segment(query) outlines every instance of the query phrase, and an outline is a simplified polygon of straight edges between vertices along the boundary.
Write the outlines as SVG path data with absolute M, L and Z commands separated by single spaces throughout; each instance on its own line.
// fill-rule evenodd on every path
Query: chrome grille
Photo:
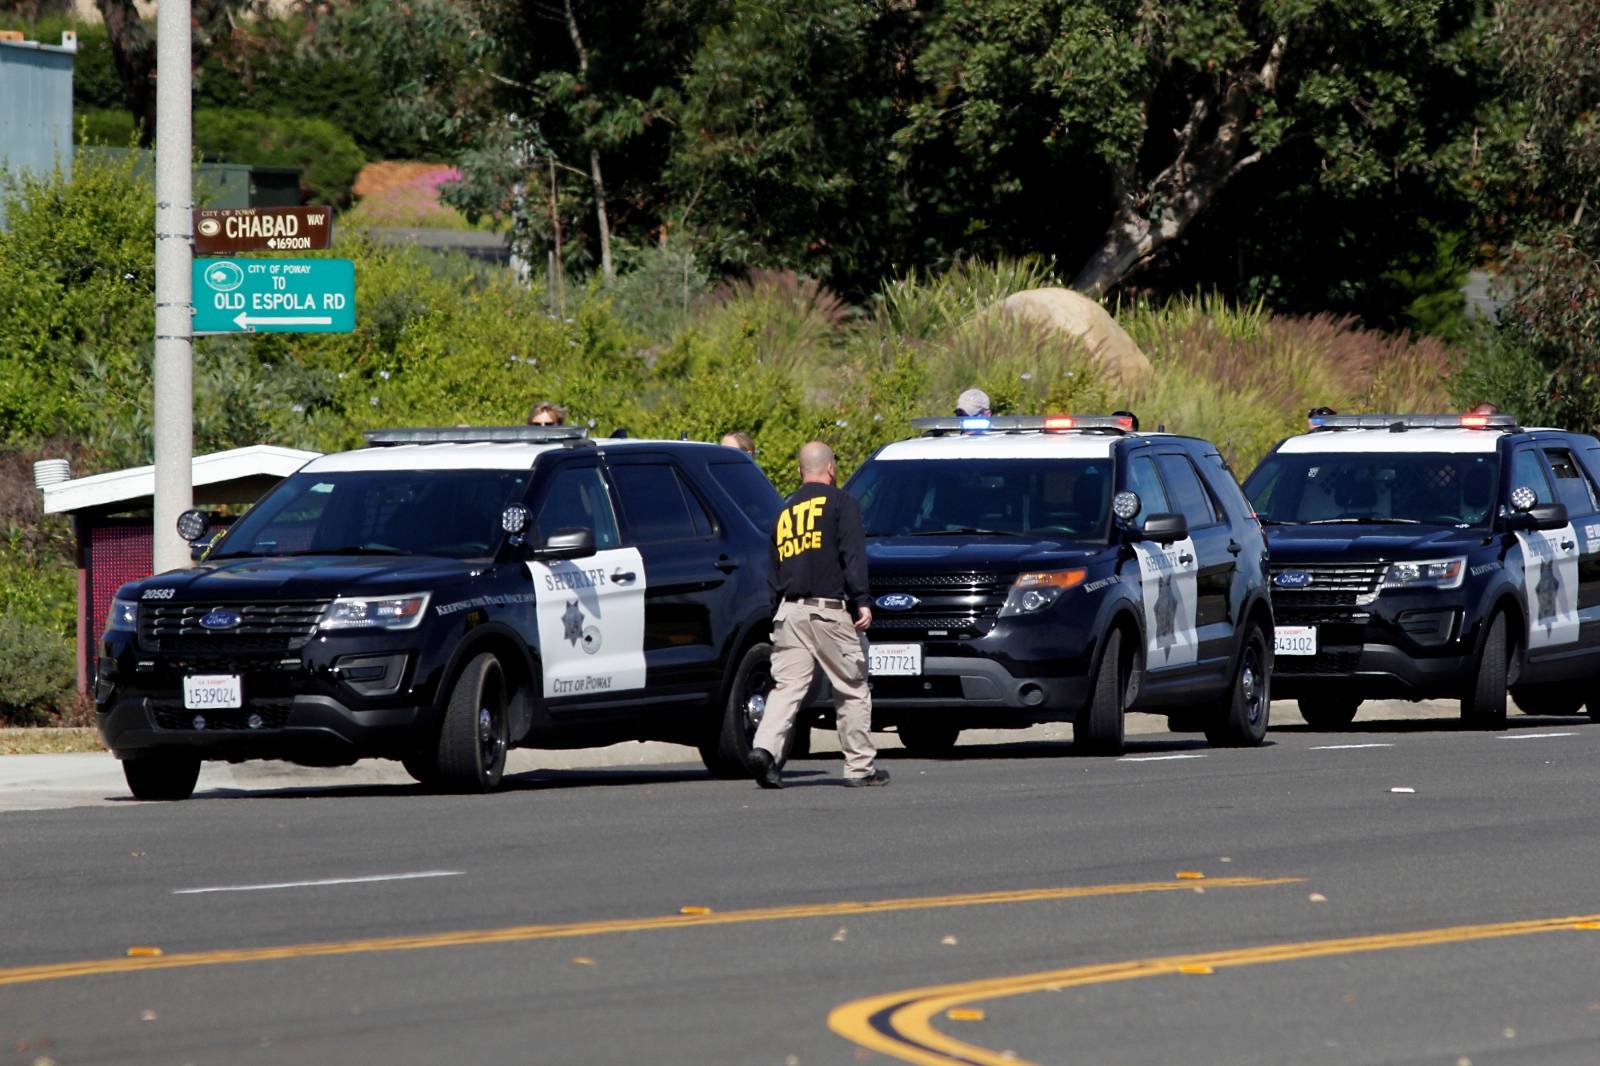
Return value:
M 296 650 L 304 646 L 315 633 L 317 624 L 330 599 L 254 603 L 180 603 L 160 601 L 141 603 L 139 615 L 140 645 L 148 650 L 161 651 L 213 652 L 239 653 Z M 217 609 L 235 612 L 241 617 L 240 625 L 215 632 L 200 626 L 200 619 Z
M 977 572 L 939 574 L 871 575 L 870 582 L 874 630 L 894 631 L 897 635 L 912 632 L 942 631 L 951 636 L 987 632 L 993 625 L 1014 581 L 1014 575 Z M 877 606 L 876 597 L 893 592 L 907 592 L 919 601 L 908 610 L 891 610 Z
M 1288 607 L 1322 608 L 1363 606 L 1371 603 L 1377 596 L 1382 578 L 1388 567 L 1387 563 L 1363 564 L 1339 564 L 1323 563 L 1285 564 L 1273 563 L 1270 568 L 1274 583 L 1271 591 L 1274 601 Z M 1310 583 L 1303 588 L 1283 588 L 1275 582 L 1280 574 L 1297 571 L 1310 575 Z

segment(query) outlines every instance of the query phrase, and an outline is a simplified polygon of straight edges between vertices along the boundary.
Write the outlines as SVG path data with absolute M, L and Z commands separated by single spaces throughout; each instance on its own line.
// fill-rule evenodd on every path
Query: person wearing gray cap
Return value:
M 966 389 L 959 395 L 956 406 L 955 415 L 961 417 L 991 416 L 991 408 L 990 399 L 984 391 L 975 387 Z

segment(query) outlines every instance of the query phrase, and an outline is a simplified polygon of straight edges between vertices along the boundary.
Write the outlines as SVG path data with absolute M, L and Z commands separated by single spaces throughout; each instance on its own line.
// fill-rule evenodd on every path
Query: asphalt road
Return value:
M 1591 1064 L 1600 1060 L 1600 840 L 1593 831 L 1600 732 L 1585 719 L 1514 718 L 1505 734 L 1462 732 L 1449 719 L 1365 721 L 1344 735 L 1277 726 L 1262 750 L 1212 750 L 1192 736 L 1140 735 L 1122 760 L 1078 759 L 1065 741 L 964 747 L 953 761 L 920 761 L 887 752 L 888 789 L 838 788 L 836 756 L 791 765 L 784 792 L 710 780 L 695 766 L 528 772 L 493 797 L 438 797 L 389 783 L 0 814 L 0 1063 L 842 1063 Z

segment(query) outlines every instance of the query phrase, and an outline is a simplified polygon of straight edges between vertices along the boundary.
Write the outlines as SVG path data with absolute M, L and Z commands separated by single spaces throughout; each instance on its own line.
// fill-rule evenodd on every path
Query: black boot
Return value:
M 752 775 L 760 787 L 767 789 L 779 789 L 783 787 L 779 769 L 771 755 L 762 748 L 752 747 L 749 762 Z

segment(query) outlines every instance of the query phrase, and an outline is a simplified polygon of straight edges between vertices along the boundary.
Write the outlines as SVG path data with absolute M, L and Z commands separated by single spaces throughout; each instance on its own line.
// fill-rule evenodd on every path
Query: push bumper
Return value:
M 200 712 L 183 709 L 181 700 L 140 696 L 118 699 L 99 709 L 98 724 L 105 743 L 119 758 L 153 749 L 187 749 L 211 760 L 282 759 L 319 765 L 344 765 L 366 756 L 399 755 L 408 751 L 428 708 L 413 705 L 356 711 L 335 698 L 321 695 L 297 695 L 287 699 L 249 702 L 243 708 Z

